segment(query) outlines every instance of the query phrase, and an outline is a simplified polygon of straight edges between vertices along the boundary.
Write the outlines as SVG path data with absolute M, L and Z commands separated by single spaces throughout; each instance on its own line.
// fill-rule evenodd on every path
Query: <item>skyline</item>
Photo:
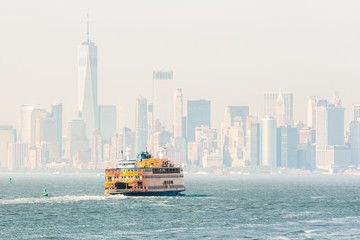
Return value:
M 174 69 L 174 88 L 182 87 L 185 102 L 189 100 L 206 99 L 212 101 L 212 112 L 217 114 L 212 116 L 213 126 L 219 129 L 224 108 L 229 105 L 250 105 L 250 114 L 263 116 L 263 92 L 283 90 L 294 94 L 294 120 L 306 121 L 307 103 L 309 97 L 314 95 L 319 99 L 329 99 L 336 90 L 340 93 L 345 109 L 345 126 L 352 118 L 352 105 L 360 102 L 352 88 L 357 88 L 360 75 L 358 70 L 360 51 L 360 34 L 354 30 L 360 21 L 358 14 L 360 4 L 355 2 L 341 3 L 336 1 L 312 3 L 284 3 L 281 10 L 276 9 L 282 1 L 261 4 L 213 1 L 192 3 L 188 1 L 173 5 L 160 0 L 152 4 L 144 2 L 140 5 L 136 3 L 119 3 L 112 9 L 106 8 L 107 16 L 102 15 L 105 7 L 95 3 L 89 3 L 91 23 L 91 39 L 99 48 L 99 105 L 117 105 L 120 113 L 128 117 L 118 119 L 119 128 L 126 126 L 134 129 L 135 109 L 135 99 L 141 96 L 150 99 L 152 71 L 159 69 Z M 77 46 L 86 39 L 86 13 L 80 2 L 75 4 L 64 20 L 62 11 L 55 10 L 51 4 L 45 4 L 40 13 L 36 6 L 24 1 L 16 12 L 14 8 L 18 3 L 6 3 L 1 10 L 4 30 L 3 38 L 0 77 L 6 80 L 0 99 L 4 103 L 1 109 L 2 117 L 1 124 L 10 124 L 17 127 L 21 104 L 33 103 L 46 106 L 55 102 L 63 103 L 64 123 L 69 121 L 76 106 L 77 92 Z M 147 22 L 136 19 L 141 14 Z M 58 8 L 69 8 L 68 3 Z M 47 21 L 42 21 L 42 17 L 46 17 Z M 214 13 L 219 17 L 213 18 Z

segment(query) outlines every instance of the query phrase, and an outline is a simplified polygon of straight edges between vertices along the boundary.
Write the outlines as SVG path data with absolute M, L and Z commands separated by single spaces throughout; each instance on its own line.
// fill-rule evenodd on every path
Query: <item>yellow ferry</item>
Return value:
M 105 194 L 119 194 L 137 196 L 150 196 L 175 195 L 185 190 L 184 183 L 184 176 L 182 167 L 180 165 L 176 165 L 171 161 L 166 158 L 162 159 L 153 158 L 148 152 L 144 152 L 139 154 L 137 159 L 129 160 L 120 160 L 116 167 L 112 167 L 105 169 Z

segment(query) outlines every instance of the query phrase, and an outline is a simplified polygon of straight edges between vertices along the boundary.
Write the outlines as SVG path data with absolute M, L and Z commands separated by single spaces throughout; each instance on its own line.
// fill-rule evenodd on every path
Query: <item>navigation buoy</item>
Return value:
M 43 196 L 48 196 L 47 189 L 45 187 L 44 191 Z
M 9 184 L 12 184 L 12 178 L 9 179 Z

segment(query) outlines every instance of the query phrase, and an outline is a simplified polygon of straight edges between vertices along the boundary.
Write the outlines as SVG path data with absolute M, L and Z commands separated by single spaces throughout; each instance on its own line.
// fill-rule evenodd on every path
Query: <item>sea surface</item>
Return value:
M 360 176 L 320 175 L 232 175 L 222 176 L 189 174 L 185 175 L 186 190 L 183 195 L 172 197 L 138 197 L 110 196 L 104 195 L 104 177 L 93 174 L 40 174 L 0 173 L 0 239 L 360 239 Z M 48 191 L 49 197 L 41 196 L 45 187 Z M 11 176 L 14 183 L 8 183 Z

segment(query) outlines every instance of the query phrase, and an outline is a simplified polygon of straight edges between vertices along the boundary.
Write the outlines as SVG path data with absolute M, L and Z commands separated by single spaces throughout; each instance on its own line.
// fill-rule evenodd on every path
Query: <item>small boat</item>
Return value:
M 9 179 L 9 184 L 12 184 L 12 178 Z
M 47 189 L 45 187 L 44 191 L 43 196 L 48 196 Z

